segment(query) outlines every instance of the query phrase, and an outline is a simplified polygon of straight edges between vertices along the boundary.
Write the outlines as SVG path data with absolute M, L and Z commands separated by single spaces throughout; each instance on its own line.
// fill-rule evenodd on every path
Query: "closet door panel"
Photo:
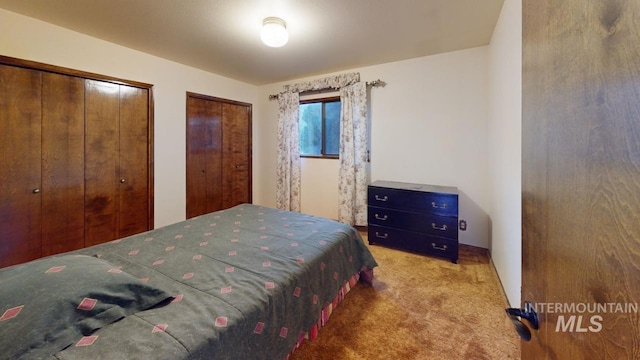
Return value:
M 186 153 L 186 218 L 191 218 L 206 213 L 206 199 L 203 195 L 206 190 L 206 175 L 205 154 L 206 138 L 205 134 L 206 122 L 203 104 L 197 98 L 187 97 L 187 127 L 186 142 L 187 146 Z
M 210 212 L 228 208 L 238 204 L 251 202 L 251 105 L 194 93 L 187 93 L 187 218 Z
M 222 209 L 222 178 L 220 174 L 222 163 L 222 137 L 221 108 L 220 104 L 209 100 L 188 96 L 187 101 L 187 199 L 186 213 L 188 218 Z
M 10 66 L 0 65 L 0 225 L 0 267 L 24 262 L 41 256 L 41 195 L 40 191 L 41 183 L 41 72 Z
M 84 247 L 84 81 L 80 78 L 50 73 L 43 73 L 42 96 L 42 211 L 45 215 L 42 224 L 42 257 Z
M 205 161 L 206 165 L 206 213 L 221 210 L 225 208 L 223 202 L 223 178 L 221 174 L 223 163 L 223 153 L 222 149 L 223 141 L 222 108 L 221 104 L 209 101 L 207 110 L 206 133 Z
M 148 195 L 148 140 L 148 90 L 124 85 L 120 85 L 120 142 L 119 161 L 120 165 L 119 202 L 119 232 L 118 237 L 124 237 L 149 230 L 148 217 L 149 206 Z
M 242 203 L 251 203 L 251 197 L 250 180 L 251 176 L 251 155 L 250 120 L 249 108 L 246 106 L 224 103 L 223 106 L 223 168 L 222 166 L 223 187 L 228 190 L 223 192 L 223 205 L 225 209 Z
M 120 184 L 119 171 L 119 85 L 105 82 L 90 80 L 85 80 L 85 204 L 85 245 L 89 246 L 116 239 L 118 235 L 118 189 Z

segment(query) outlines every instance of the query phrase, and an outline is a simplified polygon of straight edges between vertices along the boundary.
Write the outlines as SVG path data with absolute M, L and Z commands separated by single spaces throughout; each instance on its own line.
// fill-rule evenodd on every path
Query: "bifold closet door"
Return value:
M 149 97 L 148 90 L 131 86 L 120 85 L 120 110 L 119 185 L 119 200 L 118 237 L 123 237 L 143 232 L 151 229 L 149 222 L 149 164 L 148 160 L 149 144 Z
M 0 141 L 0 267 L 28 261 L 41 256 L 41 198 L 40 194 L 41 162 L 41 72 L 12 66 L 0 65 L 0 134 L 2 141 Z
M 187 161 L 186 217 L 188 218 L 223 209 L 222 200 L 222 104 L 205 99 L 189 96 L 187 100 Z
M 46 256 L 77 249 L 84 247 L 84 80 L 76 77 L 50 73 L 42 73 L 42 171 L 41 190 L 43 219 L 42 224 L 42 256 Z
M 119 85 L 101 81 L 85 80 L 85 160 L 85 242 L 87 246 L 94 245 L 117 238 L 118 232 L 117 226 L 118 222 L 119 154 Z
M 187 93 L 187 153 L 186 158 L 187 166 L 186 217 L 189 218 L 214 211 L 225 209 L 243 203 L 251 203 L 251 104 L 242 103 L 198 94 Z
M 222 177 L 224 182 L 223 186 L 227 191 L 223 191 L 223 208 L 228 208 L 239 204 L 251 202 L 251 121 L 250 106 L 222 103 L 223 115 L 223 158 Z
M 73 250 L 146 231 L 153 227 L 152 120 L 152 87 L 148 84 L 132 82 L 6 57 L 0 55 L 0 268 L 46 256 Z
M 148 170 L 148 90 L 101 81 L 85 80 L 85 245 L 90 246 L 148 230 Z
M 84 159 L 83 155 L 84 137 L 84 82 L 79 78 L 3 65 L 0 67 L 2 88 L 0 92 L 0 131 L 2 135 L 0 165 L 3 170 L 0 174 L 0 231 L 0 266 L 21 262 L 44 256 L 77 249 L 84 246 Z

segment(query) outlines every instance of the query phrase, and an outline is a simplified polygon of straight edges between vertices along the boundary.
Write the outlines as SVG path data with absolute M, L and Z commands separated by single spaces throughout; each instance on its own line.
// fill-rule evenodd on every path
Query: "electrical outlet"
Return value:
M 466 231 L 467 229 L 467 224 L 466 220 L 460 220 L 459 223 L 459 229 L 462 231 Z

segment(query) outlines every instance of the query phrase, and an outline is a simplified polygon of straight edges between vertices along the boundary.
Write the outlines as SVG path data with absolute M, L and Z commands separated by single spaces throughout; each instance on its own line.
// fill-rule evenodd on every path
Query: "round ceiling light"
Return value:
M 286 29 L 286 22 L 280 18 L 274 17 L 268 17 L 263 20 L 263 27 L 260 34 L 262 42 L 266 45 L 272 47 L 280 47 L 284 45 L 288 42 L 288 33 Z

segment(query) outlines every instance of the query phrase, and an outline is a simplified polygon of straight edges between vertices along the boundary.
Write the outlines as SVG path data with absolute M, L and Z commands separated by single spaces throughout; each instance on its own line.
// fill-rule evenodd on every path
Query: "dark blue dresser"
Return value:
M 376 181 L 368 186 L 368 240 L 370 244 L 377 244 L 423 254 L 433 255 L 447 258 L 456 264 L 458 257 L 458 193 L 456 187 L 449 187 L 386 181 Z

